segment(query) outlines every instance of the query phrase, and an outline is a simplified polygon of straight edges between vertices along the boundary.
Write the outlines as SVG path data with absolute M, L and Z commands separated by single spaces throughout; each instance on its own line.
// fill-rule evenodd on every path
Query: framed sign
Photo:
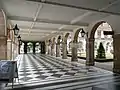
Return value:
M 5 81 L 3 80 L 7 81 L 8 79 L 8 82 L 13 82 L 13 79 L 18 77 L 17 63 L 17 61 L 11 61 L 5 60 L 1 60 L 0 63 L 0 81 Z

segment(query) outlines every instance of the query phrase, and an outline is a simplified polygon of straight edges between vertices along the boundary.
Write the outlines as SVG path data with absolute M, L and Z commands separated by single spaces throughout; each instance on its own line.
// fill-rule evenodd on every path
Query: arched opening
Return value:
M 85 38 L 81 36 L 81 32 L 79 32 L 77 39 L 78 44 L 77 48 L 78 47 L 77 51 L 78 55 L 78 57 L 86 58 L 86 39 Z
M 61 55 L 61 36 L 59 36 L 57 37 L 56 48 L 56 57 L 60 57 Z
M 72 34 L 70 32 L 69 35 L 67 39 L 67 49 L 68 55 L 71 55 L 72 53 Z
M 38 41 L 35 46 L 35 53 L 40 53 L 41 51 L 40 43 Z
M 95 37 L 94 46 L 94 56 L 96 59 L 97 60 L 101 59 L 106 60 L 114 59 L 113 58 L 113 45 L 111 44 L 113 41 L 112 35 L 104 35 L 104 31 L 112 31 L 112 29 L 110 25 L 108 23 L 104 22 L 105 23 L 100 24 L 96 30 L 95 32 L 94 39 Z M 103 47 L 103 49 L 104 52 L 99 51 L 102 50 L 100 47 L 100 42 Z M 101 53 L 101 54 L 98 53 L 102 52 Z
M 20 47 L 20 53 L 23 54 L 24 52 L 24 43 L 23 41 Z
M 64 37 L 62 39 L 62 57 L 63 59 L 67 59 L 68 50 L 67 49 L 67 45 L 68 45 L 67 41 L 69 34 L 70 33 L 66 33 Z
M 55 36 L 53 39 L 52 37 L 51 46 L 51 54 L 53 57 L 56 53 L 55 50 L 56 52 L 56 47 L 55 49 L 56 45 L 56 41 Z
M 59 39 L 60 37 L 60 56 L 62 53 L 62 37 L 60 35 Z
M 78 48 L 77 49 L 77 57 L 86 58 L 86 41 L 85 37 L 82 37 L 81 32 L 82 29 L 78 29 L 75 33 L 74 35 L 73 46 L 74 47 Z M 72 43 L 72 42 L 71 41 L 71 43 Z
M 112 61 L 113 59 L 113 46 L 112 44 L 113 40 L 112 36 L 114 33 L 112 30 L 111 26 L 106 22 L 104 21 L 100 21 L 102 22 L 99 22 L 93 26 L 92 30 L 90 34 L 90 38 L 89 36 L 87 46 L 89 49 L 87 49 L 87 60 L 86 65 L 92 65 L 96 64 L 94 63 L 95 61 L 99 62 L 99 65 L 99 67 L 109 70 L 113 71 L 112 70 L 113 66 L 113 62 L 109 62 L 109 63 L 106 61 Z M 100 62 L 104 62 L 103 65 L 100 65 L 103 63 L 100 63 Z M 105 32 L 107 32 L 106 36 L 105 34 L 104 36 Z M 98 66 L 98 64 L 95 65 Z
M 28 42 L 27 45 L 27 53 L 33 53 L 33 43 L 32 42 Z

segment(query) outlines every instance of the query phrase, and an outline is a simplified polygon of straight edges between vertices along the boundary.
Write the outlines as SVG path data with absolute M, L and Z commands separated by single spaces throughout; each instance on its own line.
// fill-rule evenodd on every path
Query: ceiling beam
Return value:
M 72 24 L 76 23 L 81 20 L 87 16 L 88 16 L 94 12 L 85 12 L 84 14 L 77 17 L 72 20 L 71 23 Z
M 33 18 L 33 23 L 31 25 L 29 31 L 29 35 L 31 31 L 31 30 L 34 26 L 39 14 L 43 6 L 42 4 L 38 4 L 38 8 L 37 9 L 34 17 Z
M 71 19 L 71 24 L 75 23 L 81 20 L 87 16 L 91 15 L 93 12 L 89 11 L 90 12 L 85 12 L 84 14 L 77 17 L 72 20 Z M 117 1 L 114 1 L 104 7 L 99 9 L 99 11 L 105 10 L 118 2 L 120 0 L 115 0 Z
M 44 32 L 48 31 L 46 32 L 57 31 L 65 31 L 72 32 L 74 30 L 70 29 L 60 29 L 60 30 L 57 28 L 48 28 L 38 27 L 34 27 L 30 30 L 33 31 L 43 31 L 41 32 L 46 31 Z M 23 26 L 19 26 L 22 32 L 23 31 L 29 29 L 29 27 Z
M 109 14 L 114 15 L 119 15 L 120 17 L 120 13 L 118 13 L 107 11 L 95 9 L 89 8 L 78 6 L 66 4 L 56 2 L 43 0 L 25 0 L 27 1 L 38 2 L 47 4 L 61 6 L 66 7 L 79 9 L 83 10 L 96 12 Z M 120 0 L 117 0 L 119 1 L 120 1 Z
M 37 36 L 35 37 L 43 35 L 42 36 L 50 35 L 48 34 L 42 34 L 44 33 L 39 34 L 41 33 L 35 34 L 30 33 L 31 34 L 28 33 L 20 33 L 20 35 L 28 35 L 29 34 L 29 36 Z
M 32 31 L 30 32 L 34 34 L 35 33 L 39 34 L 38 33 L 50 34 L 49 33 L 51 32 L 46 32 L 40 31 L 42 32 L 36 31 Z M 20 31 L 20 33 L 29 33 L 29 31 Z
M 39 23 L 43 23 L 56 24 L 66 25 L 70 25 L 83 26 L 88 26 L 90 24 L 86 23 L 83 23 L 81 22 L 73 24 L 70 24 L 70 22 L 64 21 L 59 21 L 46 19 L 38 19 L 34 22 Z M 33 18 L 26 17 L 14 16 L 8 16 L 8 19 L 11 20 L 22 21 L 33 22 Z
M 53 33 L 49 35 L 44 37 L 43 39 L 46 40 L 50 38 L 55 37 L 58 35 L 63 35 L 64 32 L 56 32 L 54 33 Z

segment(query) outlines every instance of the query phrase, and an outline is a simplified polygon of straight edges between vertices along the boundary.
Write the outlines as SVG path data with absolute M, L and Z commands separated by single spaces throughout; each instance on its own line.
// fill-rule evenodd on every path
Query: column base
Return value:
M 96 64 L 93 62 L 87 62 L 86 60 L 86 66 L 94 66 Z
M 56 57 L 60 57 L 60 55 L 56 55 Z
M 72 62 L 77 61 L 79 60 L 77 59 L 71 59 Z
M 115 69 L 117 68 L 113 68 L 113 72 L 116 73 L 120 73 L 120 68 Z
M 78 61 L 78 59 L 76 58 L 71 58 L 71 61 Z
M 67 59 L 67 57 L 62 57 L 62 59 Z

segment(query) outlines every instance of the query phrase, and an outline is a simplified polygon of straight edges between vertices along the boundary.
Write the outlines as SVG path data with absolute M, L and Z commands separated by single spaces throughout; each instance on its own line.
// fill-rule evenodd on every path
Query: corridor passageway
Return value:
M 62 90 L 111 90 L 120 90 L 120 74 L 120 24 L 120 0 L 0 0 L 0 90 L 8 89 L 15 90 Z
M 37 90 L 58 90 L 66 90 L 79 89 L 79 90 L 82 88 L 96 86 L 100 84 L 101 85 L 108 83 L 110 83 L 114 81 L 119 81 L 119 79 L 117 80 L 115 79 L 118 78 L 120 78 L 117 74 L 115 74 L 110 71 L 109 71 L 94 67 L 95 66 L 86 66 L 83 64 L 79 63 L 77 64 L 73 62 L 63 60 L 63 59 L 58 58 L 47 55 L 41 54 L 21 54 L 20 56 L 19 54 L 18 69 L 19 79 L 19 83 L 17 83 L 14 85 L 14 89 L 17 90 L 24 88 L 28 90 L 29 89 L 34 89 L 39 88 Z M 10 89 L 12 87 L 10 86 L 6 87 Z M 97 90 L 96 88 L 95 90 Z

